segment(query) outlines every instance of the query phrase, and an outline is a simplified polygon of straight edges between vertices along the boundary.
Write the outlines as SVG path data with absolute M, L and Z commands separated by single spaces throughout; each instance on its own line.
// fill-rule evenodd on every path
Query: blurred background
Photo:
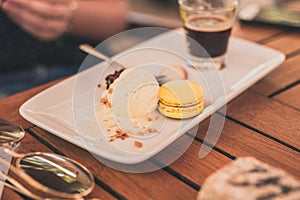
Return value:
M 181 23 L 178 11 L 178 5 L 177 0 L 128 0 L 129 2 L 130 9 L 129 22 L 137 24 L 149 25 L 154 26 L 160 26 L 169 28 L 173 28 L 181 26 Z
M 181 26 L 181 22 L 178 11 L 178 5 L 177 0 L 129 0 L 130 9 L 131 11 L 129 20 L 133 23 L 148 25 L 159 26 L 170 28 L 175 28 Z M 243 9 L 246 5 L 255 3 L 263 7 L 272 7 L 274 6 L 295 11 L 300 12 L 300 0 L 238 0 L 239 4 L 239 11 Z M 274 13 L 274 17 L 276 17 Z
M 168 28 L 156 33 L 149 33 L 149 35 L 135 35 L 129 34 L 118 41 L 111 41 L 106 43 L 105 53 L 109 56 L 111 56 L 145 40 L 170 29 L 178 28 L 182 26 L 182 22 L 179 16 L 178 4 L 178 0 L 127 0 L 129 7 L 129 12 L 126 30 L 130 30 L 134 28 L 154 26 Z M 64 72 L 64 65 L 57 66 L 58 70 L 54 69 L 50 72 L 54 75 L 49 75 L 49 71 L 47 71 L 47 67 L 42 66 L 38 66 L 32 71 L 24 73 L 20 72 L 16 73 L 15 71 L 9 73 L 1 72 L 0 75 L 0 98 L 43 84 L 50 81 L 76 73 L 80 66 L 76 65 L 78 68 L 66 69 Z M 276 7 L 289 9 L 290 10 L 295 10 L 299 15 L 300 9 L 300 0 L 239 0 L 239 12 L 249 3 L 257 3 L 262 6 L 269 7 L 272 5 L 276 5 Z M 281 13 L 272 11 L 268 13 L 269 19 L 281 20 L 285 16 Z M 83 61 L 83 60 L 86 55 L 78 50 L 77 45 L 71 50 L 76 50 L 78 54 L 76 57 Z M 95 64 L 100 61 L 96 59 L 91 65 Z M 95 46 L 103 41 L 99 41 L 93 44 Z M 5 56 L 5 47 L 2 56 Z M 69 61 L 71 59 L 65 58 Z M 259 25 L 255 23 L 254 25 Z
M 179 13 L 178 0 L 128 0 L 129 5 L 130 9 L 128 21 L 128 29 L 138 28 L 146 26 L 156 26 L 165 28 L 169 29 L 173 29 L 178 28 L 182 26 L 182 21 L 180 18 Z M 252 4 L 256 4 L 260 6 L 269 8 L 274 7 L 278 7 L 286 9 L 297 10 L 299 21 L 300 19 L 300 0 L 238 0 L 239 4 L 237 13 L 240 13 L 247 5 Z M 153 33 L 153 35 L 149 34 L 150 35 L 132 35 L 128 34 L 126 38 L 120 41 L 115 42 L 115 44 L 112 43 L 107 45 L 107 54 L 113 55 L 128 48 L 133 45 L 143 41 L 160 33 Z M 271 19 L 282 18 L 282 15 L 278 16 L 278 13 L 270 12 L 269 18 Z M 256 22 L 252 24 L 253 26 L 261 25 L 265 26 L 267 24 L 260 24 Z M 241 22 L 237 18 L 237 23 Z M 299 26 L 300 26 L 300 21 L 298 22 Z

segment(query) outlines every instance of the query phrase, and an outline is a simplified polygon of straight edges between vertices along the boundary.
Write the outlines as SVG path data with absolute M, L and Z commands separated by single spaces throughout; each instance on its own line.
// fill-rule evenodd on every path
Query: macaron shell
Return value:
M 159 97 L 160 101 L 166 105 L 171 106 L 188 106 L 196 104 L 200 102 L 202 102 L 203 92 L 203 91 L 202 87 L 198 84 L 194 82 L 187 80 L 178 80 L 170 82 L 169 82 L 160 87 L 159 92 Z
M 202 112 L 204 106 L 203 103 L 203 91 L 202 87 L 198 84 L 194 82 L 187 80 L 178 80 L 167 83 L 160 87 L 159 94 L 159 105 L 158 109 L 160 113 L 166 116 L 171 118 L 182 119 L 190 118 L 195 116 Z
M 175 107 L 166 105 L 160 102 L 159 101 L 159 105 L 158 109 L 160 112 L 162 114 L 168 117 L 178 119 L 185 119 L 193 117 L 201 113 L 204 107 L 203 102 L 197 104 L 192 106 L 186 107 Z

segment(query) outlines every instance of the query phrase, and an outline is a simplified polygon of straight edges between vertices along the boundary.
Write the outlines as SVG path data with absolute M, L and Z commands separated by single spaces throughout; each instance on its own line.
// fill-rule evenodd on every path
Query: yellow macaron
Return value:
M 201 113 L 203 109 L 203 91 L 202 87 L 198 84 L 194 82 L 187 80 L 176 80 L 167 83 L 161 86 L 159 90 L 159 103 L 158 110 L 164 115 L 171 118 L 181 119 L 190 118 L 195 116 Z

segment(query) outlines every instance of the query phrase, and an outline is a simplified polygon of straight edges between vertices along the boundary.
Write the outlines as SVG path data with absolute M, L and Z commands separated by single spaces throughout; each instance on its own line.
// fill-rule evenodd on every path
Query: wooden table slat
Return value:
M 253 92 L 247 91 L 236 99 L 236 100 L 230 103 L 227 108 L 227 115 L 235 119 L 269 135 L 282 141 L 299 149 L 300 147 L 300 122 L 300 111 L 295 110 L 287 106 L 281 104 L 276 101 L 264 97 L 264 96 L 257 94 Z
M 23 199 L 22 196 L 21 196 L 17 193 L 6 187 L 4 187 L 3 192 L 1 198 L 1 199 L 6 200 L 6 199 L 8 200 L 12 199 L 10 200 L 17 200 L 21 199 L 19 200 Z
M 278 37 L 274 38 L 274 40 L 267 42 L 266 45 L 270 47 L 278 50 L 283 52 L 283 53 L 287 54 L 291 53 L 300 49 L 300 36 L 299 32 L 295 31 L 296 32 L 290 32 L 282 34 Z
M 235 23 L 237 24 L 233 27 L 232 34 L 234 36 L 253 41 L 259 41 L 264 39 L 269 38 L 275 35 L 277 35 L 284 32 L 284 30 L 277 28 L 264 27 L 252 26 L 245 25 L 240 23 Z
M 297 109 L 300 110 L 300 99 L 299 101 L 300 93 L 300 84 L 297 84 L 297 85 L 279 94 L 274 97 L 273 98 L 284 104 L 288 105 Z
M 199 151 L 202 144 L 198 141 L 194 140 L 189 147 L 184 153 L 183 152 L 182 148 L 185 148 L 191 139 L 189 136 L 185 135 L 180 138 L 172 144 L 167 148 L 155 156 L 154 158 L 160 160 L 166 160 L 165 158 L 170 156 L 171 153 L 175 154 L 179 154 L 183 153 L 177 160 L 168 166 L 183 176 L 188 178 L 188 179 L 201 186 L 207 177 L 207 175 L 212 173 L 223 166 L 231 162 L 232 160 L 224 155 L 221 154 L 215 151 L 210 148 L 204 148 L 205 153 L 206 152 L 210 151 L 206 158 L 199 158 Z
M 260 81 L 250 88 L 253 90 L 257 92 L 266 96 L 272 95 L 274 93 L 288 86 L 289 85 L 294 83 L 300 80 L 300 54 L 289 59 Z
M 225 119 L 225 125 L 221 135 L 215 147 L 217 147 L 230 154 L 237 157 L 251 156 L 268 163 L 276 167 L 287 170 L 290 173 L 299 179 L 300 169 L 300 162 L 299 164 L 300 153 L 293 150 L 262 135 L 261 135 L 254 131 L 250 130 L 245 127 L 230 120 Z M 207 120 L 202 123 L 198 132 L 197 136 L 202 139 L 206 136 L 207 130 L 209 124 L 209 120 Z M 216 138 L 218 135 L 211 129 L 208 141 Z M 220 120 L 224 120 L 224 116 L 218 115 L 220 116 L 216 116 Z

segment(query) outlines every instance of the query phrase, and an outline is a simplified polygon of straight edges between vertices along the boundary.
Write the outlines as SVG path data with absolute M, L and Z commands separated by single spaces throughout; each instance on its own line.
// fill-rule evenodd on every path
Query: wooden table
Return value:
M 98 197 L 102 199 L 195 199 L 198 192 L 206 177 L 228 163 L 232 162 L 235 158 L 243 156 L 253 156 L 274 166 L 284 169 L 299 179 L 300 175 L 300 103 L 299 99 L 300 93 L 300 36 L 299 32 L 283 29 L 235 25 L 233 35 L 243 38 L 280 50 L 286 54 L 287 60 L 275 70 L 228 104 L 225 126 L 219 141 L 207 157 L 199 160 L 198 153 L 208 126 L 209 118 L 201 123 L 197 135 L 189 149 L 176 161 L 160 170 L 154 172 L 139 174 L 121 172 L 110 168 L 99 162 L 86 151 L 59 138 L 26 121 L 19 115 L 18 110 L 23 103 L 34 95 L 57 82 L 50 83 L 0 100 L 0 117 L 13 121 L 23 126 L 27 133 L 19 148 L 19 152 L 28 152 L 39 151 L 52 152 L 68 156 L 83 163 L 91 170 L 95 177 L 96 183 L 95 190 L 87 197 Z M 9 189 L 5 188 L 1 199 L 23 199 L 23 197 Z

